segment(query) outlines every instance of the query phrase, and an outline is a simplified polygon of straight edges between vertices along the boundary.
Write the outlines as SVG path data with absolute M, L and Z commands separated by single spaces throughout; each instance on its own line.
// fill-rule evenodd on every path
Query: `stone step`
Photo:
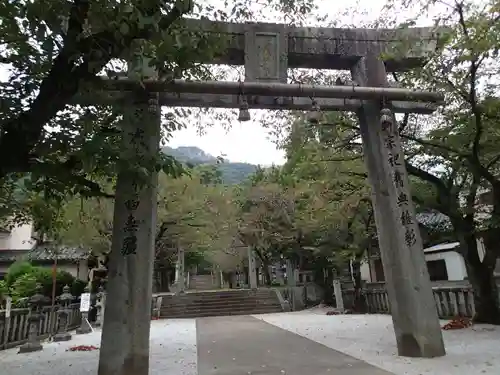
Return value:
M 234 298 L 242 298 L 273 299 L 277 298 L 276 293 L 246 293 L 242 292 L 238 293 L 216 292 L 203 292 L 191 293 L 187 292 L 187 293 L 176 295 L 166 295 L 162 296 L 164 301 L 175 299 L 176 300 L 228 300 Z
M 196 296 L 197 297 L 192 297 L 178 296 L 178 298 L 175 297 L 163 298 L 163 304 L 180 302 L 181 303 L 199 302 L 200 303 L 209 303 L 214 302 L 227 303 L 231 301 L 236 301 L 245 300 L 256 301 L 261 300 L 265 301 L 270 300 L 277 300 L 277 296 L 266 296 L 262 297 L 248 296 L 233 296 L 229 298 L 225 297 L 217 298 L 219 297 L 209 297 L 211 298 Z
M 241 309 L 223 310 L 219 309 L 201 310 L 191 310 L 183 312 L 179 312 L 163 313 L 160 314 L 160 319 L 169 318 L 169 319 L 180 318 L 195 318 L 199 317 L 220 316 L 243 315 L 265 314 L 270 313 L 277 313 L 282 312 L 281 307 L 257 308 L 249 309 L 245 307 Z
M 230 309 L 209 308 L 189 309 L 177 309 L 165 311 L 160 311 L 160 317 L 180 316 L 185 315 L 196 316 L 200 316 L 200 314 L 207 313 L 211 314 L 216 312 L 222 315 L 229 315 L 234 312 L 238 312 L 250 314 L 255 311 L 268 312 L 281 312 L 283 311 L 280 306 L 264 306 L 256 307 L 240 306 L 238 307 L 234 307 Z
M 222 290 L 198 292 L 188 292 L 184 294 L 176 295 L 167 295 L 163 296 L 160 312 L 160 317 L 168 317 L 172 318 L 181 317 L 196 317 L 211 316 L 240 315 L 279 312 L 283 311 L 280 303 L 275 291 L 268 289 L 253 290 L 247 289 L 240 289 L 238 290 Z
M 277 306 L 281 307 L 281 304 L 277 300 L 271 301 L 247 301 L 242 300 L 238 301 L 232 301 L 229 303 L 188 303 L 184 304 L 180 303 L 175 303 L 167 305 L 163 305 L 160 310 L 162 311 L 178 309 L 201 309 L 205 308 L 209 309 L 211 308 L 230 309 L 234 307 L 241 307 L 245 306 L 251 308 L 257 306 Z

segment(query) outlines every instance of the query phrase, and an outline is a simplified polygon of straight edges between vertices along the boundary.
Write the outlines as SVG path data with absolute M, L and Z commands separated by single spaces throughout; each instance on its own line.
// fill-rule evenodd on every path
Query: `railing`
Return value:
M 433 287 L 433 293 L 436 306 L 439 317 L 444 319 L 458 316 L 467 317 L 473 317 L 475 313 L 474 301 L 472 288 L 468 287 Z M 381 288 L 373 289 L 363 289 L 361 293 L 366 302 L 367 308 L 369 313 L 390 313 L 390 302 L 386 290 Z M 354 289 L 343 289 L 344 305 L 348 308 L 353 305 L 354 299 Z
M 22 344 L 26 342 L 28 337 L 28 329 L 29 327 L 28 320 L 30 308 L 16 308 L 11 310 L 10 318 L 5 318 L 5 310 L 0 310 L 0 350 L 14 347 Z M 56 332 L 58 319 L 57 312 L 59 308 L 57 305 L 53 310 L 52 307 L 44 307 L 42 311 L 42 322 L 38 334 L 42 338 L 48 337 Z M 80 324 L 81 316 L 79 308 L 80 304 L 76 303 L 69 306 L 70 312 L 68 330 L 76 329 Z

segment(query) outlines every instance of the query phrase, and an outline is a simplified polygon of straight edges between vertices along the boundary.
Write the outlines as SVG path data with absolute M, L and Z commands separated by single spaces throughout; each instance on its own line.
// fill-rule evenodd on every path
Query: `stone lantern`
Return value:
M 68 331 L 69 324 L 70 310 L 69 306 L 73 299 L 73 297 L 70 292 L 70 288 L 67 284 L 63 288 L 63 292 L 58 298 L 60 305 L 58 312 L 57 310 L 58 319 L 57 334 L 53 338 L 54 342 L 66 341 L 70 340 L 72 336 Z
M 19 353 L 27 353 L 44 350 L 40 340 L 39 335 L 42 319 L 43 319 L 42 312 L 43 305 L 46 303 L 47 299 L 43 294 L 41 294 L 42 289 L 42 285 L 40 283 L 36 283 L 35 294 L 29 298 L 28 303 L 30 311 L 28 318 L 28 341 L 24 344 L 19 347 Z
M 97 327 L 102 326 L 104 318 L 105 307 L 106 299 L 106 294 L 103 285 L 100 285 L 98 289 L 96 306 L 97 310 L 96 322 L 95 324 Z

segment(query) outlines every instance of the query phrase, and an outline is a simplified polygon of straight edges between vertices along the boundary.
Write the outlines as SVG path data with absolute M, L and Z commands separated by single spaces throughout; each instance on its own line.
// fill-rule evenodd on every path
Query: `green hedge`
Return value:
M 42 294 L 48 297 L 52 297 L 52 269 L 43 267 L 33 266 L 30 262 L 15 262 L 8 270 L 4 280 L 4 288 L 8 294 L 12 297 L 14 302 L 18 301 L 19 299 L 32 296 L 35 291 L 36 284 L 39 283 L 42 285 Z M 71 286 L 71 292 L 74 296 L 78 296 L 82 293 L 85 286 L 85 282 L 78 280 L 69 273 L 65 271 L 57 271 L 56 278 L 56 297 L 62 293 L 62 288 L 66 285 Z

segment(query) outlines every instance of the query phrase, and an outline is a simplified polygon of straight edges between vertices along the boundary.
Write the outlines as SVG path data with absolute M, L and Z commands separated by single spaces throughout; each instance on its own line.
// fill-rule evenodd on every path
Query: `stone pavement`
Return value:
M 328 347 L 250 316 L 168 320 L 153 321 L 151 332 L 151 375 L 304 375 L 308 374 L 321 375 L 331 374 L 340 375 L 392 375 L 392 374 Z M 86 335 L 75 335 L 71 341 L 59 343 L 45 343 L 43 352 L 24 354 L 17 354 L 17 349 L 0 351 L 0 375 L 96 375 L 98 352 L 73 352 L 65 351 L 70 347 L 80 345 L 92 345 L 99 346 L 101 332 L 94 332 Z
M 308 374 L 321 375 L 333 374 L 338 375 L 390 375 L 390 373 L 340 352 L 330 349 L 323 345 L 250 316 L 197 319 L 198 369 L 198 375 L 304 375 Z

